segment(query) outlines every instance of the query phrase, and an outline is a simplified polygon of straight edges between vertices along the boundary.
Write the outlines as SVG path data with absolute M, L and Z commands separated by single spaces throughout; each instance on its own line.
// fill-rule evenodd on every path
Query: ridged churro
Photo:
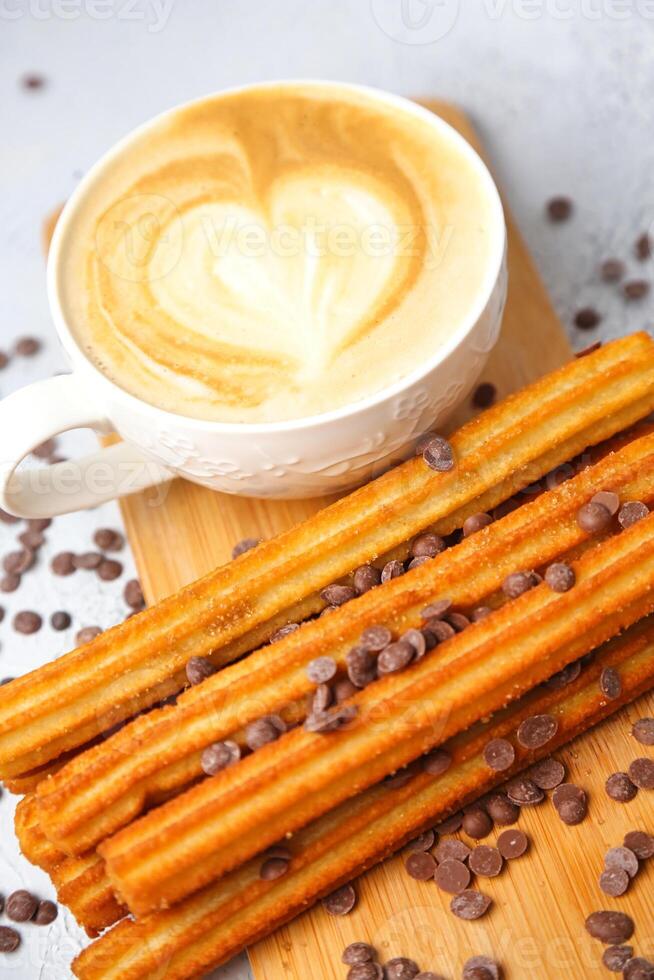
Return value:
M 302 728 L 293 730 L 131 824 L 99 846 L 117 894 L 137 916 L 173 904 L 324 813 L 515 698 L 654 609 L 654 513 L 599 544 L 575 562 L 576 586 L 560 594 L 543 582 L 455 636 L 404 671 L 388 674 L 355 695 L 349 703 L 357 715 L 343 728 L 322 735 Z M 398 598 L 398 610 L 411 608 L 411 595 Z M 387 601 L 395 583 L 389 583 L 380 600 Z
M 568 481 L 533 500 L 377 593 L 370 592 L 327 617 L 308 624 L 277 643 L 274 660 L 266 648 L 249 656 L 245 662 L 229 667 L 181 695 L 176 705 L 153 711 L 77 757 L 37 787 L 41 823 L 48 837 L 69 853 L 80 855 L 145 811 L 202 778 L 201 753 L 211 743 L 227 737 L 245 745 L 243 726 L 262 715 L 278 713 L 290 724 L 304 719 L 307 712 L 307 697 L 315 690 L 305 671 L 309 661 L 328 654 L 343 671 L 347 653 L 365 627 L 382 622 L 398 633 L 420 621 L 414 612 L 435 599 L 449 597 L 456 606 L 474 607 L 487 599 L 516 568 L 535 568 L 591 542 L 576 520 L 578 510 L 597 490 L 610 489 L 624 501 L 638 499 L 647 502 L 654 498 L 654 434 L 648 433 L 612 452 Z M 411 608 L 399 597 L 410 596 Z
M 194 656 L 210 656 L 215 665 L 223 665 L 263 643 L 282 623 L 304 619 L 323 605 L 317 594 L 321 588 L 350 574 L 357 566 L 387 552 L 429 526 L 446 535 L 474 513 L 492 508 L 554 467 L 627 427 L 654 409 L 654 342 L 643 332 L 605 346 L 589 356 L 574 361 L 480 415 L 451 438 L 458 465 L 448 473 L 436 473 L 417 457 L 328 507 L 299 526 L 263 544 L 168 599 L 104 633 L 81 648 L 0 688 L 0 777 L 20 776 L 59 757 L 65 751 L 78 748 L 117 724 L 183 688 L 185 664 Z
M 594 661 L 566 689 L 555 691 L 540 687 L 492 719 L 451 740 L 446 747 L 453 759 L 449 770 L 436 778 L 413 766 L 405 783 L 377 785 L 303 829 L 288 842 L 292 856 L 287 875 L 270 882 L 260 878 L 261 859 L 256 859 L 173 908 L 136 921 L 125 920 L 84 951 L 72 966 L 78 980 L 142 980 L 165 973 L 166 980 L 189 980 L 202 975 L 306 909 L 321 896 L 375 864 L 426 827 L 490 789 L 508 775 L 493 772 L 484 761 L 483 746 L 492 738 L 509 738 L 516 748 L 515 772 L 578 735 L 651 686 L 654 681 L 654 623 L 646 620 L 597 651 Z M 551 743 L 529 755 L 514 737 L 521 720 L 544 711 L 558 718 L 558 731 Z M 619 698 L 610 702 L 602 693 L 598 682 L 601 671 L 610 665 L 619 671 L 623 689 Z

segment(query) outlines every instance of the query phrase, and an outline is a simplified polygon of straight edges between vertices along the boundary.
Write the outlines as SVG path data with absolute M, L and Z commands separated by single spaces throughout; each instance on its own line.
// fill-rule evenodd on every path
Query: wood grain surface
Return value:
M 633 757 L 654 753 L 634 741 L 629 734 L 631 721 L 645 714 L 654 715 L 654 699 L 651 694 L 559 753 L 572 780 L 584 786 L 590 794 L 590 817 L 578 827 L 564 827 L 549 802 L 524 813 L 519 824 L 532 838 L 531 851 L 496 878 L 484 882 L 484 891 L 494 900 L 492 911 L 478 922 L 464 923 L 449 914 L 449 898 L 432 883 L 415 882 L 406 875 L 401 855 L 382 864 L 358 881 L 359 904 L 347 918 L 331 918 L 318 906 L 249 950 L 255 980 L 339 980 L 348 974 L 339 957 L 347 943 L 361 939 L 375 944 L 383 961 L 395 956 L 412 956 L 422 968 L 455 980 L 468 956 L 484 953 L 502 962 L 507 980 L 556 980 L 610 976 L 601 964 L 602 947 L 586 935 L 583 924 L 587 913 L 600 908 L 628 911 L 637 923 L 634 945 L 638 955 L 654 955 L 654 859 L 642 869 L 625 896 L 614 900 L 602 895 L 597 882 L 607 847 L 621 844 L 625 832 L 634 828 L 654 832 L 654 794 L 641 791 L 632 803 L 621 805 L 607 800 L 603 784 L 610 772 L 625 770 Z M 229 558 L 233 543 L 244 537 L 268 537 L 301 520 L 324 504 L 325 500 L 268 502 L 220 495 L 180 480 L 124 501 L 121 506 L 148 602 L 159 599 Z M 510 286 L 501 338 L 483 375 L 494 382 L 503 395 L 558 365 L 570 356 L 570 347 L 520 235 L 508 215 Z M 479 140 L 465 115 L 450 105 L 424 101 L 427 105 L 453 125 L 479 148 Z M 471 411 L 463 405 L 451 423 L 459 424 Z

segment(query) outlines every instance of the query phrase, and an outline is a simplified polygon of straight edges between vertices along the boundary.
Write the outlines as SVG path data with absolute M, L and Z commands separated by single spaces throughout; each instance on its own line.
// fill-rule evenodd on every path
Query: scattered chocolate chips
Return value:
M 345 915 L 350 913 L 356 903 L 356 894 L 354 888 L 350 883 L 338 889 L 322 899 L 322 907 L 331 915 Z
M 498 836 L 497 843 L 497 848 L 500 854 L 504 859 L 509 860 L 517 859 L 526 853 L 529 844 L 529 840 L 526 834 L 522 831 L 516 828 L 512 828 L 504 831 Z
M 347 974 L 347 980 L 384 980 L 384 971 L 380 964 L 375 962 L 368 962 L 351 966 Z
M 434 878 L 439 888 L 451 894 L 458 894 L 464 891 L 470 883 L 471 877 L 469 869 L 462 861 L 451 858 L 447 858 L 438 864 L 435 873 Z
M 624 803 L 631 801 L 637 795 L 638 789 L 626 773 L 622 772 L 616 772 L 608 777 L 605 784 L 605 789 L 609 798 L 617 802 Z
M 281 857 L 269 857 L 262 864 L 259 871 L 259 876 L 262 880 L 271 881 L 275 880 L 285 875 L 289 868 L 289 860 Z
M 488 910 L 492 903 L 490 898 L 477 891 L 468 888 L 459 894 L 454 896 L 450 903 L 450 908 L 453 914 L 459 918 L 469 921 L 477 919 L 483 916 Z
M 366 565 L 361 566 L 356 569 L 353 575 L 353 587 L 360 596 L 381 583 L 381 573 L 379 569 L 372 565 Z
M 530 779 L 524 776 L 518 776 L 511 780 L 506 787 L 506 791 L 509 799 L 518 806 L 525 806 L 536 805 L 544 800 L 545 796 L 544 792 Z
M 335 660 L 331 657 L 325 656 L 321 656 L 309 662 L 306 669 L 307 677 L 312 683 L 319 684 L 325 684 L 334 678 L 337 672 L 337 665 Z
M 452 763 L 452 757 L 448 751 L 438 748 L 424 755 L 421 760 L 424 771 L 434 776 L 439 776 L 446 772 L 450 767 Z
M 462 841 L 456 838 L 445 838 L 440 840 L 434 852 L 434 855 L 439 864 L 449 860 L 453 860 L 462 863 L 467 860 L 472 850 Z M 459 821 L 459 826 L 455 829 L 459 829 L 461 821 Z
M 414 980 L 419 972 L 419 967 L 414 961 L 405 957 L 397 957 L 387 961 L 384 965 L 384 975 L 387 980 Z
M 625 846 L 610 848 L 605 857 L 605 869 L 610 870 L 620 870 L 626 872 L 629 878 L 634 878 L 638 872 L 639 868 L 639 862 L 635 853 Z
M 554 223 L 559 223 L 567 221 L 571 217 L 573 210 L 573 205 L 572 200 L 568 197 L 559 195 L 552 198 L 546 203 L 546 212 L 550 221 Z
M 58 910 L 57 906 L 54 902 L 47 900 L 43 900 L 38 903 L 37 911 L 34 917 L 34 922 L 38 925 L 45 926 L 50 924 L 58 918 Z
M 108 559 L 102 560 L 97 569 L 97 573 L 99 578 L 104 581 L 112 581 L 118 578 L 123 573 L 123 565 L 116 560 Z
M 564 593 L 570 590 L 575 585 L 576 577 L 573 568 L 568 564 L 564 562 L 555 562 L 548 566 L 544 578 L 548 586 L 554 591 L 558 593 Z
M 633 852 L 639 860 L 647 860 L 654 856 L 654 836 L 637 830 L 628 832 L 624 838 L 623 845 Z
M 405 868 L 410 877 L 416 880 L 425 881 L 433 878 L 436 870 L 436 860 L 426 851 L 420 850 L 409 855 L 405 862 Z
M 511 802 L 505 794 L 501 793 L 493 793 L 486 800 L 486 809 L 489 815 L 495 824 L 499 826 L 508 826 L 516 823 L 519 818 L 520 809 L 515 803 Z
M 18 339 L 14 346 L 14 353 L 22 357 L 29 357 L 33 356 L 39 352 L 42 345 L 40 339 L 30 336 L 25 336 Z
M 432 558 L 446 549 L 446 542 L 439 536 L 432 532 L 427 532 L 415 538 L 411 545 L 410 551 L 411 557 L 418 558 L 423 557 Z
M 201 757 L 201 768 L 206 775 L 211 776 L 240 760 L 241 754 L 241 750 L 237 743 L 231 740 L 227 740 L 214 743 L 203 750 Z
M 599 533 L 606 529 L 610 525 L 611 519 L 611 514 L 605 505 L 591 500 L 580 508 L 577 514 L 577 522 L 580 528 L 584 531 L 591 534 Z
M 78 631 L 75 637 L 75 641 L 78 646 L 90 642 L 101 634 L 104 631 L 98 626 L 90 626 L 84 627 Z
M 595 308 L 591 307 L 585 307 L 578 310 L 574 317 L 574 323 L 577 328 L 584 330 L 593 329 L 598 326 L 601 321 L 601 316 Z
M 287 636 L 299 629 L 300 624 L 296 623 L 287 623 L 278 629 L 270 636 L 269 641 L 271 643 L 277 642 Z
M 623 976 L 624 980 L 654 980 L 654 964 L 642 957 L 634 957 L 627 962 L 623 970 Z
M 515 760 L 515 750 L 512 744 L 508 740 L 500 738 L 496 738 L 489 741 L 485 746 L 483 750 L 483 756 L 486 763 L 492 770 L 500 772 L 509 769 L 513 764 Z
M 500 980 L 501 972 L 499 966 L 496 962 L 485 956 L 474 956 L 467 960 L 463 967 L 462 980 Z
M 392 639 L 391 631 L 387 627 L 380 625 L 366 628 L 363 632 L 359 641 L 359 647 L 366 651 L 377 652 L 381 651 L 391 643 Z
M 623 944 L 630 939 L 634 931 L 634 924 L 632 919 L 624 913 L 613 911 L 597 911 L 588 916 L 585 922 L 585 928 L 592 937 L 608 945 Z
M 640 789 L 650 790 L 654 789 L 654 760 L 645 757 L 635 759 L 629 766 L 628 774 L 633 783 Z
M 42 618 L 37 612 L 25 610 L 17 613 L 13 619 L 13 626 L 16 631 L 24 635 L 29 635 L 39 631 L 42 625 Z
M 614 283 L 620 281 L 623 277 L 625 273 L 625 265 L 621 260 L 610 258 L 601 263 L 600 272 L 601 277 L 605 282 Z
M 395 559 L 386 563 L 382 569 L 381 574 L 381 584 L 385 583 L 393 579 L 404 575 L 405 571 L 404 564 L 399 560 Z
M 304 724 L 304 729 L 309 732 L 318 733 L 326 733 L 336 731 L 355 718 L 357 714 L 357 708 L 353 705 L 349 706 L 345 705 L 326 710 L 323 712 L 315 712 L 307 717 Z
M 106 552 L 118 551 L 122 549 L 124 545 L 124 537 L 119 531 L 107 528 L 100 528 L 94 533 L 93 540 L 96 545 L 101 551 Z
M 436 840 L 436 836 L 433 829 L 429 829 L 418 836 L 408 843 L 408 848 L 412 851 L 429 851 L 434 845 Z
M 253 721 L 246 726 L 245 733 L 245 740 L 247 745 L 253 752 L 272 742 L 276 741 L 286 730 L 286 725 L 278 715 L 267 715 Z
M 620 697 L 622 690 L 622 685 L 620 676 L 615 668 L 609 667 L 605 667 L 602 671 L 600 677 L 600 691 L 610 700 L 614 700 Z
M 2 563 L 3 568 L 8 574 L 21 575 L 30 569 L 34 564 L 36 555 L 32 549 L 24 548 L 18 551 L 11 552 L 4 556 Z
M 498 848 L 486 845 L 480 845 L 472 850 L 467 864 L 474 875 L 486 877 L 495 877 L 501 872 L 503 865 L 503 858 Z
M 461 828 L 463 812 L 459 810 L 452 813 L 438 824 L 434 829 L 439 834 L 443 834 L 454 833 Z M 465 849 L 468 854 L 470 850 L 464 845 L 462 845 Z M 438 860 L 442 859 L 437 852 L 436 856 Z M 456 842 L 460 844 L 463 842 Z
M 609 971 L 618 973 L 622 972 L 626 964 L 633 956 L 633 947 L 625 945 L 615 945 L 605 948 L 602 958 L 602 963 Z
M 636 721 L 632 727 L 632 734 L 635 739 L 642 744 L 649 746 L 654 746 L 654 718 L 645 717 Z
M 21 938 L 18 932 L 10 927 L 0 926 L 0 953 L 11 953 L 16 951 L 19 947 L 21 943 Z
M 624 283 L 623 288 L 623 295 L 626 300 L 631 301 L 639 301 L 646 297 L 650 291 L 650 282 L 644 279 L 633 279 Z
M 201 683 L 216 672 L 216 669 L 208 659 L 203 657 L 196 656 L 189 659 L 186 665 L 186 675 L 189 683 L 193 686 Z
M 5 912 L 9 919 L 16 922 L 26 922 L 31 920 L 34 916 L 38 907 L 38 900 L 28 891 L 21 889 L 10 894 L 6 901 Z
M 561 762 L 553 758 L 549 757 L 542 760 L 533 765 L 528 771 L 528 775 L 539 788 L 543 790 L 553 790 L 562 783 L 565 777 L 565 767 Z
M 585 818 L 587 814 L 587 798 L 585 792 L 578 787 L 572 786 L 569 784 L 563 784 L 554 791 L 553 798 L 554 805 L 561 820 L 568 826 L 575 826 L 582 822 Z M 557 798 L 557 791 L 566 789 L 567 791 Z
M 320 595 L 323 600 L 329 605 L 338 607 L 348 602 L 357 596 L 356 590 L 352 587 L 347 585 L 343 585 L 335 583 L 328 586 L 321 590 Z
M 73 556 L 73 564 L 75 569 L 92 570 L 98 569 L 103 560 L 102 554 L 98 552 L 86 552 Z
M 421 611 L 421 617 L 425 620 L 440 620 L 450 609 L 452 605 L 452 600 L 445 598 L 436 601 L 423 608 Z
M 493 523 L 493 518 L 488 513 L 480 512 L 469 517 L 464 521 L 462 530 L 463 530 L 464 539 L 478 532 Z
M 462 822 L 462 828 L 467 835 L 476 840 L 482 839 L 488 836 L 493 827 L 493 823 L 488 813 L 480 809 L 473 809 L 465 813 Z
M 259 539 L 249 538 L 245 538 L 235 544 L 232 550 L 231 556 L 233 560 L 250 550 L 254 548 L 260 543 Z
M 355 942 L 348 945 L 343 952 L 340 960 L 347 965 L 357 965 L 373 961 L 376 957 L 376 951 L 372 946 L 364 942 Z
M 138 579 L 131 579 L 126 584 L 123 591 L 123 596 L 126 603 L 130 608 L 136 611 L 145 608 L 145 602 L 141 585 Z
M 346 666 L 349 680 L 358 688 L 363 688 L 373 681 L 377 676 L 376 662 L 374 656 L 367 650 L 362 647 L 358 646 L 351 649 L 346 656 Z
M 485 606 L 481 606 L 474 609 L 471 614 L 471 622 L 478 622 L 486 618 L 492 611 L 491 607 Z
M 350 698 L 357 692 L 358 688 L 353 684 L 349 678 L 343 678 L 335 683 L 333 687 L 333 695 L 337 704 L 340 704 Z
M 617 513 L 620 507 L 620 499 L 617 493 L 609 491 L 600 491 L 591 498 L 591 503 L 598 503 L 604 506 L 613 517 Z
M 535 585 L 533 573 L 525 571 L 519 571 L 511 574 L 506 578 L 502 584 L 502 590 L 505 596 L 510 599 L 515 599 L 531 589 Z
M 629 877 L 627 873 L 619 869 L 606 869 L 601 874 L 599 880 L 600 889 L 606 894 L 612 897 L 619 897 L 627 892 L 629 885 Z
M 494 384 L 487 382 L 482 382 L 474 390 L 472 398 L 473 406 L 484 409 L 489 407 L 495 402 L 497 395 L 497 390 Z
M 55 611 L 50 618 L 50 623 L 53 629 L 60 631 L 67 629 L 71 624 L 71 617 L 66 611 Z
M 648 516 L 649 512 L 649 508 L 643 503 L 639 501 L 630 501 L 622 505 L 618 514 L 618 520 L 622 528 L 626 530 L 634 524 Z
M 525 719 L 519 726 L 517 732 L 517 739 L 521 746 L 529 750 L 535 750 L 542 747 L 554 738 L 558 729 L 558 721 L 553 715 L 541 714 Z
M 72 552 L 66 551 L 55 555 L 51 563 L 51 568 L 54 574 L 61 576 L 67 576 L 73 573 L 76 569 L 75 556 Z
M 440 436 L 432 436 L 423 450 L 422 455 L 425 462 L 429 468 L 438 472 L 444 472 L 451 471 L 454 467 L 455 463 L 454 450 L 450 443 L 444 438 Z
M 639 236 L 634 244 L 634 253 L 636 258 L 640 261 L 646 261 L 652 256 L 652 243 L 648 233 L 644 232 Z
M 578 660 L 571 663 L 548 679 L 545 683 L 546 687 L 551 690 L 560 690 L 570 685 L 580 676 L 581 670 L 581 662 Z
M 316 689 L 311 704 L 311 713 L 315 714 L 319 714 L 325 711 L 333 703 L 333 694 L 329 685 L 325 683 L 320 683 Z
M 21 576 L 13 574 L 7 574 L 0 579 L 0 590 L 5 593 L 10 593 L 16 591 L 19 587 L 21 583 Z
M 406 668 L 414 658 L 415 654 L 414 647 L 408 642 L 404 640 L 398 640 L 385 648 L 379 655 L 377 662 L 377 670 L 380 675 L 384 675 L 397 672 Z

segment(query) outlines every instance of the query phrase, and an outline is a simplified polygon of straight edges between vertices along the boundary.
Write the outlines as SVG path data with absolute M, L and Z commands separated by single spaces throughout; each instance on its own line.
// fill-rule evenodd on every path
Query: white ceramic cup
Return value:
M 376 394 L 330 412 L 296 420 L 257 424 L 222 423 L 180 416 L 138 399 L 104 376 L 87 357 L 73 336 L 62 297 L 62 243 L 85 195 L 137 135 L 162 118 L 158 117 L 121 141 L 91 169 L 70 198 L 57 224 L 48 261 L 48 295 L 56 330 L 72 366 L 72 373 L 37 382 L 12 394 L 0 403 L 0 427 L 3 449 L 0 467 L 0 507 L 21 517 L 48 517 L 92 506 L 179 476 L 221 492 L 268 498 L 308 497 L 342 491 L 365 481 L 400 456 L 420 434 L 443 423 L 450 412 L 470 391 L 499 335 L 507 284 L 505 224 L 499 194 L 487 169 L 475 151 L 453 128 L 424 108 L 398 96 L 363 87 L 329 82 L 310 82 L 340 90 L 360 90 L 401 112 L 412 114 L 436 129 L 471 160 L 490 201 L 494 213 L 489 263 L 473 312 L 465 322 L 454 324 L 448 341 L 426 357 L 421 351 L 414 371 Z M 117 432 L 124 441 L 79 460 L 53 464 L 46 468 L 16 471 L 18 464 L 39 444 L 63 431 L 88 426 L 101 433 Z

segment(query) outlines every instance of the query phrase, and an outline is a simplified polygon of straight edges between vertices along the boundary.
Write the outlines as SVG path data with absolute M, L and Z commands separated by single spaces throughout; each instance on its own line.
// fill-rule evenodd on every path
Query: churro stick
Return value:
M 0 777 L 21 775 L 56 758 L 64 751 L 80 747 L 116 724 L 184 687 L 184 666 L 192 656 L 209 656 L 219 666 L 260 645 L 282 622 L 305 617 L 320 607 L 317 591 L 429 526 L 447 534 L 472 513 L 491 508 L 580 451 L 615 434 L 654 409 L 654 342 L 643 333 L 615 342 L 569 364 L 477 417 L 451 438 L 459 465 L 448 473 L 436 473 L 417 457 L 328 507 L 299 526 L 245 554 L 167 600 L 103 634 L 90 643 L 0 689 Z
M 181 695 L 176 706 L 163 708 L 136 720 L 105 741 L 75 758 L 38 787 L 41 821 L 47 835 L 65 851 L 80 855 L 151 807 L 171 797 L 203 776 L 200 759 L 202 750 L 211 743 L 229 737 L 244 745 L 243 725 L 264 714 L 277 713 L 293 724 L 306 716 L 308 697 L 315 688 L 306 675 L 306 665 L 317 656 L 330 655 L 343 670 L 347 653 L 366 626 L 382 622 L 397 631 L 420 624 L 419 609 L 433 599 L 447 596 L 458 606 L 475 607 L 498 588 L 507 575 L 518 568 L 531 569 L 589 541 L 576 520 L 577 511 L 599 489 L 611 489 L 623 499 L 650 500 L 654 495 L 654 433 L 633 440 L 560 486 L 549 491 L 382 590 L 369 593 L 327 617 L 308 624 L 276 644 L 274 659 L 265 648 Z M 409 595 L 414 619 L 406 608 L 398 607 L 399 596 Z
M 432 777 L 418 766 L 409 768 L 406 783 L 375 786 L 302 830 L 288 842 L 292 857 L 287 875 L 271 882 L 260 879 L 261 858 L 256 859 L 168 911 L 153 914 L 139 921 L 125 920 L 80 954 L 72 968 L 79 980 L 144 980 L 160 974 L 168 980 L 183 980 L 202 975 L 306 909 L 320 897 L 375 864 L 426 827 L 490 789 L 508 776 L 491 771 L 483 759 L 483 746 L 492 738 L 510 738 L 516 749 L 515 772 L 562 745 L 650 687 L 654 682 L 654 624 L 647 620 L 597 651 L 594 662 L 583 669 L 579 679 L 563 690 L 537 689 L 489 721 L 451 740 L 446 747 L 453 759 L 450 769 L 442 776 Z M 530 755 L 514 738 L 521 720 L 541 712 L 554 715 L 559 727 L 552 742 Z M 607 665 L 618 669 L 623 687 L 619 699 L 609 702 L 600 690 L 599 675 Z
M 279 840 L 515 698 L 654 609 L 654 517 L 653 513 L 627 530 L 590 549 L 576 564 L 577 585 L 567 593 L 555 593 L 544 583 L 465 630 L 402 672 L 386 675 L 350 699 L 358 714 L 348 726 L 322 735 L 298 728 L 143 817 L 99 845 L 117 893 L 134 914 L 140 914 L 175 903 L 240 864 L 267 845 Z M 411 596 L 398 598 L 398 606 L 410 604 Z

